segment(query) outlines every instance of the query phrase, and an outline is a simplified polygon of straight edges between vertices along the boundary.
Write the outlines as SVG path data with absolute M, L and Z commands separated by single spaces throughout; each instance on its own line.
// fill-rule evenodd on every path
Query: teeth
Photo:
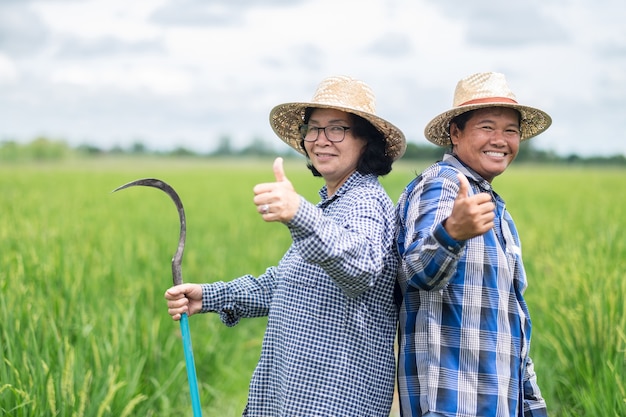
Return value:
M 504 157 L 505 154 L 504 153 L 496 152 L 485 152 L 487 155 L 492 156 L 500 157 Z

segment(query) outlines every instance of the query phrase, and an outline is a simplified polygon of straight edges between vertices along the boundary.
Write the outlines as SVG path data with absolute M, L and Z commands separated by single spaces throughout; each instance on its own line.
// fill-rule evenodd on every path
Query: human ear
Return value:
M 457 123 L 451 123 L 449 126 L 449 134 L 450 140 L 452 145 L 455 146 L 458 144 L 458 139 L 460 132 L 460 130 L 456 124 Z

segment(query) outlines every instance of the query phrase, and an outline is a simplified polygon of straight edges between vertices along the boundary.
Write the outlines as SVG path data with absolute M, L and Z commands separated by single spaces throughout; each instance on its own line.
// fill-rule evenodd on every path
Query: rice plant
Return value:
M 183 263 L 183 278 L 187 283 L 229 280 L 246 273 L 259 274 L 278 261 L 290 243 L 289 232 L 280 225 L 261 221 L 252 203 L 252 188 L 257 182 L 272 181 L 271 160 L 241 161 L 149 159 L 107 159 L 56 164 L 17 164 L 0 166 L 0 330 L 2 357 L 0 364 L 0 416 L 142 416 L 189 415 L 191 408 L 179 327 L 167 314 L 163 293 L 171 284 L 170 262 L 178 239 L 178 216 L 166 194 L 142 186 L 112 194 L 114 188 L 139 177 L 157 177 L 171 184 L 182 198 L 187 216 L 187 241 Z M 626 416 L 626 317 L 624 306 L 626 260 L 625 171 L 615 170 L 513 166 L 494 182 L 495 188 L 505 199 L 520 231 L 529 282 L 527 298 L 533 319 L 532 353 L 540 383 L 552 416 Z M 245 404 L 250 376 L 258 358 L 266 319 L 246 319 L 232 329 L 224 327 L 216 315 L 197 315 L 189 319 L 203 409 L 206 415 L 239 416 Z M 300 159 L 286 163 L 286 175 L 309 201 L 317 201 L 321 179 L 313 178 Z M 422 167 L 402 162 L 382 181 L 394 201 L 403 188 Z

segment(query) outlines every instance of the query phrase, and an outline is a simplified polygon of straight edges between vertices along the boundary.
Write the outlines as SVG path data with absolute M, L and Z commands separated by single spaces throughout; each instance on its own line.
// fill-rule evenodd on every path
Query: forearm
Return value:
M 323 215 L 321 210 L 307 202 L 301 205 L 300 212 L 289 226 L 295 246 L 303 259 L 307 262 L 320 266 L 343 290 L 346 294 L 352 297 L 358 296 L 374 285 L 376 281 L 384 276 L 385 262 L 385 255 L 391 253 L 392 235 L 388 232 L 392 227 L 391 220 L 384 217 L 379 206 L 372 203 L 365 203 L 360 207 L 354 207 L 353 214 L 345 216 L 340 224 L 338 220 Z
M 399 234 L 397 241 L 401 260 L 401 284 L 413 286 L 426 291 L 444 288 L 457 271 L 458 262 L 465 250 L 466 241 L 458 241 L 452 238 L 445 229 L 444 224 L 452 212 L 457 186 L 455 182 L 443 177 L 429 177 L 419 181 L 409 193 L 401 196 L 398 215 L 400 219 Z
M 202 284 L 202 313 L 213 312 L 219 313 L 221 320 L 228 326 L 235 326 L 241 318 L 258 317 L 267 315 L 273 292 L 274 268 L 268 268 L 267 272 L 257 278 L 250 275 L 246 275 L 229 282 L 217 282 L 210 284 Z
M 457 270 L 457 265 L 465 247 L 465 242 L 457 242 L 447 234 L 442 224 L 438 224 L 430 233 L 410 244 L 403 256 L 402 264 L 403 274 L 408 284 L 427 291 L 440 289 L 446 286 Z

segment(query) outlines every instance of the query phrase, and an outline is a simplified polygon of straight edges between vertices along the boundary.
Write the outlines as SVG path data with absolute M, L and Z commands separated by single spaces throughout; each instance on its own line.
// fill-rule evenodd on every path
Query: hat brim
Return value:
M 306 155 L 305 151 L 301 145 L 302 143 L 299 130 L 304 122 L 304 113 L 306 108 L 317 108 L 334 109 L 357 115 L 367 120 L 378 130 L 383 134 L 387 143 L 386 148 L 387 155 L 396 160 L 400 158 L 406 151 L 406 140 L 403 132 L 391 123 L 373 114 L 346 107 L 316 103 L 292 102 L 275 106 L 271 111 L 269 117 L 271 126 L 274 131 L 282 140 L 301 154 Z
M 483 108 L 494 107 L 502 107 L 511 108 L 519 111 L 521 115 L 521 121 L 520 125 L 521 133 L 520 141 L 526 140 L 538 135 L 547 129 L 552 123 L 551 117 L 543 111 L 533 107 L 510 103 L 502 102 L 492 102 L 488 103 L 472 104 L 457 107 L 440 114 L 431 120 L 425 128 L 424 133 L 425 137 L 431 142 L 439 146 L 447 147 L 451 145 L 449 134 L 449 124 L 451 120 L 460 115 L 469 111 Z

